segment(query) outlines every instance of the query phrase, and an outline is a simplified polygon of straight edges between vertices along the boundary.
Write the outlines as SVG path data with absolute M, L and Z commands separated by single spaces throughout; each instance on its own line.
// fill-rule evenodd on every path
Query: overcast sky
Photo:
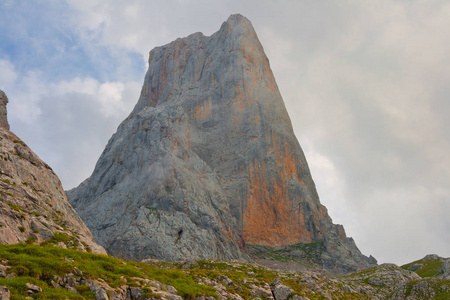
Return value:
M 210 36 L 230 14 L 241 13 L 251 21 L 267 54 L 293 124 L 295 133 L 305 153 L 322 202 L 327 207 L 334 223 L 344 224 L 348 236 L 352 236 L 363 253 L 377 258 L 379 262 L 407 263 L 432 253 L 450 257 L 450 1 L 293 1 L 187 1 L 108 1 L 104 0 L 30 1 L 0 0 L 0 87 L 9 97 L 8 113 L 11 129 L 54 169 L 62 181 L 65 189 L 73 188 L 90 175 L 109 138 L 137 102 L 147 65 L 149 50 L 198 31 Z

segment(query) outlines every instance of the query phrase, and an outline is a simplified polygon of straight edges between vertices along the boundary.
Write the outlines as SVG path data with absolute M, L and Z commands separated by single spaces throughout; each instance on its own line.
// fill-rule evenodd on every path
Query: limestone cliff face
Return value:
M 329 217 L 325 207 L 321 205 L 304 155 L 292 130 L 292 126 L 266 56 L 250 22 L 241 15 L 233 15 L 209 38 L 199 32 L 150 51 L 149 66 L 139 100 L 131 114 L 119 127 L 102 154 L 91 177 L 74 190 L 68 192 L 71 202 L 102 245 L 114 254 L 136 259 L 140 259 L 151 256 L 164 259 L 215 257 L 228 259 L 244 257 L 238 246 L 242 248 L 246 243 L 273 246 L 312 242 L 325 239 L 344 245 L 351 243 Z M 355 259 L 351 258 L 354 267 L 369 265 L 354 245 Z
M 0 131 L 0 244 L 11 244 L 30 241 L 39 243 L 52 240 L 57 233 L 64 234 L 71 239 L 67 241 L 68 245 L 85 251 L 89 249 L 96 253 L 106 254 L 104 248 L 95 243 L 92 234 L 69 203 L 58 178 L 49 166 L 44 162 L 19 138 L 9 130 L 9 126 L 5 115 Z M 0 100 L 7 99 L 5 94 L 1 91 Z M 0 107 L 0 112 L 6 111 L 6 100 L 4 107 Z
M 7 110 L 6 106 L 8 102 L 8 99 L 5 93 L 1 90 L 0 91 L 0 127 L 9 130 L 9 124 L 7 118 Z

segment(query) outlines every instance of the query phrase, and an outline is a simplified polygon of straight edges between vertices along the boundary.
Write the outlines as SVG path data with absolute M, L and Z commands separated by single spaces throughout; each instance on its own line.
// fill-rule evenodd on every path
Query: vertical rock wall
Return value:
M 265 53 L 250 22 L 242 15 L 232 15 L 210 38 L 197 33 L 152 50 L 149 57 L 149 65 L 139 100 L 129 117 L 121 124 L 102 154 L 91 177 L 68 193 L 72 203 L 100 242 L 112 253 L 135 259 L 154 257 L 165 259 L 200 258 L 206 257 L 232 259 L 244 257 L 238 246 L 245 243 L 274 246 L 330 240 L 327 245 L 346 245 L 352 249 L 349 261 L 360 261 L 351 267 L 369 264 L 354 245 L 347 239 L 344 231 L 332 224 L 325 207 L 321 205 L 303 152 L 293 132 L 292 126 Z M 327 262 L 339 257 L 331 253 Z
M 0 127 L 4 127 L 3 128 L 8 130 L 10 129 L 9 124 L 7 118 L 7 108 L 6 108 L 8 101 L 8 99 L 5 93 L 1 90 L 0 91 Z

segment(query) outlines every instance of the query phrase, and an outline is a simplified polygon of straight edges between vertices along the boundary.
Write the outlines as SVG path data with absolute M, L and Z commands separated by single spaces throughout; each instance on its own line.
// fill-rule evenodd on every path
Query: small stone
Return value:
M 345 285 L 341 288 L 344 292 L 350 293 L 354 292 L 349 286 Z
M 67 247 L 65 243 L 63 242 L 59 242 L 56 246 L 60 248 L 66 249 Z
M 66 288 L 66 289 L 72 292 L 77 293 L 79 292 L 76 290 L 76 288 L 69 286 L 67 287 Z
M 363 294 L 367 294 L 367 290 L 363 287 L 359 287 L 359 292 Z
M 73 271 L 72 271 L 75 275 L 82 276 L 83 272 L 82 271 L 77 269 L 73 269 Z
M 10 298 L 10 293 L 9 289 L 5 286 L 0 286 L 0 300 L 9 300 Z
M 235 286 L 234 282 L 229 278 L 226 276 L 221 276 L 217 277 L 217 278 L 220 282 L 226 286 L 233 287 L 231 286 Z
M 28 290 L 26 291 L 31 294 L 32 293 L 37 293 L 42 292 L 42 289 L 38 286 L 33 284 L 27 283 L 26 284 Z
M 295 294 L 290 297 L 288 298 L 291 300 L 309 300 L 309 298 L 303 297 L 297 294 Z
M 272 282 L 271 286 L 272 288 L 272 293 L 275 299 L 276 300 L 287 300 L 294 292 L 295 291 L 291 288 L 285 285 L 280 281 L 276 279 Z
M 166 291 L 174 295 L 178 295 L 178 293 L 176 289 L 172 286 L 168 285 L 164 285 L 163 287 L 165 291 Z
M 265 298 L 272 296 L 272 294 L 270 290 L 262 288 L 253 284 L 250 284 L 249 287 L 250 287 L 252 296 L 261 297 L 267 297 Z
M 141 297 L 144 293 L 145 292 L 141 289 L 136 287 L 129 287 L 128 292 L 129 296 L 130 294 L 131 299 L 141 299 Z
M 96 300 L 109 300 L 109 298 L 105 289 L 100 285 L 92 281 L 89 282 L 91 291 L 94 295 Z
M 3 278 L 7 277 L 7 275 L 6 270 L 11 267 L 3 265 L 0 265 L 0 277 L 4 277 Z

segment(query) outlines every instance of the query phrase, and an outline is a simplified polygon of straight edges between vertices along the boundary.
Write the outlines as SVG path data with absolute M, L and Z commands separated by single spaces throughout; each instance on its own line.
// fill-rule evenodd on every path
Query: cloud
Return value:
M 22 76 L 18 75 L 12 63 L 0 59 L 0 67 L 4 67 L 2 74 L 7 80 L 1 82 L 10 100 L 8 107 L 8 116 L 12 130 L 20 137 L 45 161 L 54 168 L 66 189 L 75 187 L 93 171 L 96 161 L 105 147 L 108 140 L 119 124 L 131 111 L 139 95 L 141 84 L 137 82 L 106 82 L 102 83 L 93 78 L 74 78 L 69 81 L 47 82 L 42 80 L 38 71 L 30 71 Z
M 441 67 L 448 64 L 450 45 L 449 34 L 443 30 L 450 25 L 447 17 L 449 5 L 445 3 L 439 5 L 422 2 L 412 5 L 399 2 L 383 1 L 366 6 L 344 3 L 334 14 L 346 19 L 346 22 L 331 16 L 331 28 L 340 28 L 338 33 L 327 27 L 318 33 L 323 40 L 306 50 L 304 45 L 290 41 L 295 32 L 284 31 L 272 41 L 285 40 L 290 46 L 286 53 L 278 54 L 279 50 L 268 50 L 277 77 L 280 73 L 283 82 L 279 83 L 288 109 L 293 117 L 293 124 L 298 136 L 315 146 L 305 151 L 323 202 L 336 201 L 347 209 L 346 220 L 338 218 L 365 253 L 371 253 L 382 261 L 405 263 L 433 251 L 448 256 L 449 241 L 445 237 L 450 225 L 443 213 L 448 214 L 450 197 L 449 184 L 450 157 L 446 154 L 450 150 L 448 104 L 444 99 L 450 91 L 442 81 L 449 78 L 449 69 Z M 341 178 L 334 186 L 340 192 L 336 195 L 325 182 L 329 172 L 314 161 L 318 157 L 324 157 Z M 331 204 L 327 204 L 332 218 L 337 209 Z M 289 58 L 293 65 L 284 67 Z
M 2 83 L 2 87 L 3 89 L 7 89 L 9 87 L 15 82 L 17 78 L 17 74 L 13 65 L 9 61 L 0 59 L 0 71 L 1 69 L 0 76 L 0 82 Z

